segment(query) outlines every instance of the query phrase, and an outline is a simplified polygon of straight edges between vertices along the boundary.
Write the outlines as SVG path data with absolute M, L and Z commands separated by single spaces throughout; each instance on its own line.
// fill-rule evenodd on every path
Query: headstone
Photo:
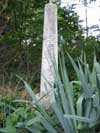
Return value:
M 57 28 L 58 30 L 57 23 L 57 6 L 55 4 L 51 3 L 47 4 L 45 6 L 44 25 L 43 38 L 42 60 L 41 75 L 41 81 L 40 92 L 40 96 L 43 96 L 47 94 L 47 95 L 46 103 L 44 104 L 48 104 L 48 103 L 50 100 L 50 94 L 53 84 L 54 86 L 54 71 L 53 62 L 51 61 L 56 61 L 57 64 L 58 60 L 58 33 Z M 51 85 L 51 87 L 48 83 L 48 81 Z M 48 94 L 46 93 L 50 93 Z

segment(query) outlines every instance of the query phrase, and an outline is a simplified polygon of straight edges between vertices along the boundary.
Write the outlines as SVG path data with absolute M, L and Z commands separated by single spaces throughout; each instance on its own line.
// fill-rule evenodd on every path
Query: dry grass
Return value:
M 24 89 L 20 90 L 20 85 L 19 87 L 20 82 L 18 82 L 15 86 L 11 84 L 13 83 L 9 82 L 8 84 L 4 86 L 2 85 L 0 85 L 0 97 L 7 96 L 8 97 L 15 98 L 24 99 L 25 100 L 30 98 L 29 94 L 27 93 L 26 89 L 22 88 Z

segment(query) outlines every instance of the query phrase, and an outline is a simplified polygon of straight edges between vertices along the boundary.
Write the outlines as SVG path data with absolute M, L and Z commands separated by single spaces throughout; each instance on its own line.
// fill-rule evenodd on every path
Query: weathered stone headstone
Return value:
M 54 84 L 54 69 L 52 60 L 55 60 L 57 64 L 58 60 L 58 33 L 57 28 L 58 30 L 57 23 L 57 6 L 55 4 L 51 3 L 48 4 L 46 4 L 45 7 L 44 24 L 43 38 L 43 42 L 42 59 L 41 76 L 41 81 L 40 92 L 40 96 L 46 95 L 48 92 L 49 94 L 47 96 L 46 103 L 47 104 L 48 104 L 50 96 L 50 94 L 52 87 Z M 46 82 L 48 81 L 52 86 L 51 86 Z

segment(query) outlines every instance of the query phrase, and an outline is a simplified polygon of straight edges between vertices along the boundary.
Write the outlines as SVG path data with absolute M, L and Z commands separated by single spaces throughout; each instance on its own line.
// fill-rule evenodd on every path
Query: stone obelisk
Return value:
M 43 37 L 43 41 L 42 58 L 41 75 L 41 81 L 40 92 L 40 96 L 48 95 L 46 96 L 46 100 L 44 104 L 50 104 L 48 103 L 50 100 L 50 93 L 52 88 L 53 88 L 55 78 L 54 80 L 54 72 L 53 61 L 55 61 L 57 65 L 58 61 L 58 33 L 57 28 L 58 30 L 57 23 L 57 8 L 56 4 L 50 3 L 45 5 L 44 23 Z M 48 83 L 49 81 L 50 85 Z

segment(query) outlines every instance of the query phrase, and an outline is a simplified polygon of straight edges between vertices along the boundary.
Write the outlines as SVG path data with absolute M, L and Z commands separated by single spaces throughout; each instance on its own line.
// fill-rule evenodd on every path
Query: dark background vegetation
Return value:
M 43 33 L 43 25 L 44 9 L 44 5 L 49 1 L 33 0 L 3 0 L 1 1 L 0 2 L 0 83 L 1 85 L 4 81 L 6 83 L 10 80 L 12 80 L 12 83 L 15 83 L 16 79 L 15 75 L 17 74 L 23 77 L 27 80 L 32 82 L 36 88 L 39 87 L 40 78 L 41 62 L 42 47 Z M 75 57 L 80 56 L 81 50 L 85 50 L 87 57 L 88 62 L 91 64 L 93 57 L 94 52 L 95 50 L 97 55 L 98 61 L 100 57 L 99 56 L 100 50 L 99 45 L 100 41 L 95 38 L 97 37 L 90 36 L 86 38 L 84 37 L 83 32 L 84 32 L 82 28 L 79 24 L 79 16 L 73 11 L 74 5 L 72 5 L 68 8 L 61 8 L 58 4 L 58 21 L 59 43 L 59 48 L 64 47 L 64 53 L 68 52 L 70 53 L 72 57 L 77 58 Z M 69 70 L 71 75 L 73 76 L 71 66 L 69 65 L 69 61 L 66 61 Z
M 87 35 L 85 38 L 84 34 L 84 30 L 79 23 L 79 16 L 74 12 L 75 5 L 71 5 L 67 8 L 65 7 L 61 8 L 59 4 L 56 3 L 58 7 L 58 29 L 59 35 L 58 37 L 59 53 L 60 56 L 63 50 L 65 57 L 64 59 L 65 63 L 62 60 L 62 68 L 64 68 L 62 73 L 60 73 L 61 79 L 59 84 L 59 79 L 55 85 L 59 88 L 54 87 L 55 96 L 57 97 L 52 96 L 54 101 L 54 107 L 60 115 L 56 117 L 55 110 L 48 109 L 45 116 L 44 106 L 37 106 L 39 102 L 34 103 L 34 95 L 29 94 L 32 92 L 34 88 L 35 92 L 39 91 L 40 85 L 41 62 L 43 33 L 44 9 L 45 4 L 48 3 L 48 0 L 0 0 L 0 133 L 3 128 L 5 130 L 2 132 L 15 133 L 18 131 L 18 133 L 27 133 L 34 132 L 33 130 L 34 128 L 36 133 L 38 129 L 42 132 L 47 132 L 48 124 L 49 120 L 47 115 L 47 113 L 54 122 L 50 122 L 57 131 L 59 133 L 64 132 L 63 126 L 67 127 L 68 125 L 64 125 L 59 122 L 59 116 L 63 121 L 65 112 L 63 107 L 67 107 L 68 104 L 68 112 L 70 111 L 71 107 L 75 108 L 75 112 L 77 112 L 77 107 L 76 102 L 80 101 L 80 106 L 82 106 L 82 116 L 89 115 L 89 118 L 94 117 L 100 114 L 96 107 L 100 108 L 99 107 L 99 92 L 100 84 L 98 78 L 96 78 L 99 72 L 99 64 L 97 65 L 98 73 L 94 73 L 91 79 L 91 74 L 87 71 L 81 73 L 78 67 L 79 73 L 84 77 L 84 81 L 82 85 L 78 84 L 72 85 L 72 81 L 82 81 L 76 78 L 77 73 L 73 70 L 71 63 L 67 56 L 67 52 L 73 57 L 73 61 L 77 61 L 77 57 L 80 57 L 82 51 L 86 53 L 86 58 L 89 65 L 92 70 L 93 58 L 95 52 L 98 62 L 100 62 L 100 41 L 98 37 L 90 36 L 88 34 L 88 27 L 87 25 L 85 31 Z M 98 117 L 98 121 L 92 124 L 96 127 L 92 129 L 85 123 L 78 123 L 81 125 L 82 133 L 88 130 L 93 132 L 94 130 L 98 133 L 100 129 L 99 116 Z M 23 82 L 15 76 L 18 75 L 24 78 L 26 82 L 26 87 L 24 87 Z M 83 89 L 84 87 L 87 93 L 91 91 L 93 93 L 91 97 L 88 93 L 85 97 Z M 84 65 L 82 64 L 83 69 L 87 70 L 87 64 Z M 84 5 L 87 6 L 87 0 L 82 0 Z M 41 115 L 45 121 L 41 121 L 39 113 Z M 84 96 L 83 100 L 80 100 L 80 96 Z M 70 101 L 71 97 L 73 100 L 73 105 Z M 65 97 L 64 103 L 62 102 L 63 97 Z M 89 3 L 90 3 L 96 0 L 90 0 Z M 15 99 L 19 99 L 19 102 L 16 102 Z M 25 100 L 30 100 L 28 104 Z M 68 74 L 69 80 L 67 77 L 67 70 Z M 29 127 L 31 129 L 31 131 L 27 128 Z M 71 95 L 73 90 L 73 96 Z M 72 112 L 68 113 L 72 115 Z M 25 124 L 28 122 L 28 126 Z M 32 88 L 27 85 L 29 84 Z M 20 99 L 24 100 L 21 102 Z M 65 88 L 68 92 L 67 94 Z M 84 130 L 85 126 L 87 128 Z M 38 112 L 39 114 L 35 113 Z M 88 89 L 91 88 L 91 90 Z

